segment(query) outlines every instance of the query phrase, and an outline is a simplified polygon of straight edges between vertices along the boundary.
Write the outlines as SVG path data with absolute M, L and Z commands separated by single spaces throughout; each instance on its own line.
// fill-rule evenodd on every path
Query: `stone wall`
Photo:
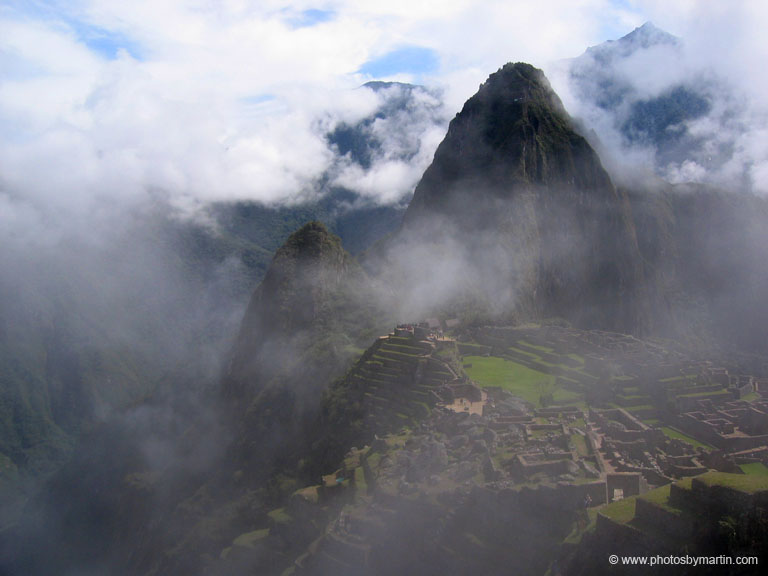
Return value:
M 641 494 L 641 474 L 633 472 L 630 473 L 619 473 L 607 474 L 606 481 L 607 486 L 608 500 L 612 502 L 613 493 L 615 489 L 622 489 L 624 497 Z

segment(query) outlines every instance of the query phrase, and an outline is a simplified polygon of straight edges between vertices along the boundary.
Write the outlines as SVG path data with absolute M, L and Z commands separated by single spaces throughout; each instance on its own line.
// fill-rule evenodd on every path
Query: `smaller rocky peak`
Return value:
M 304 225 L 290 236 L 283 245 L 276 253 L 275 260 L 290 258 L 301 260 L 316 260 L 329 255 L 338 255 L 344 252 L 339 238 L 331 233 L 321 221 L 311 221 Z
M 656 27 L 651 21 L 645 23 L 620 39 L 619 42 L 625 44 L 630 44 L 636 47 L 647 48 L 657 45 L 675 45 L 679 43 L 679 39 L 673 35 Z

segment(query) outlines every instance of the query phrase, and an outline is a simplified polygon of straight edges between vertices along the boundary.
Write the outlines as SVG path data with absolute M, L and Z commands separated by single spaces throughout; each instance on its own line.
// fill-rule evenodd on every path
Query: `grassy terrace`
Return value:
M 712 449 L 713 447 L 709 445 L 699 441 L 693 438 L 674 428 L 664 426 L 660 429 L 670 438 L 677 439 L 687 443 L 695 447 L 699 447 L 707 449 Z
M 639 404 L 641 405 L 625 406 L 621 406 L 622 408 L 631 413 L 635 414 L 647 412 L 656 410 L 655 406 L 648 404 Z
M 712 471 L 697 477 L 696 480 L 701 482 L 708 486 L 723 486 L 746 493 L 753 494 L 757 492 L 768 491 L 768 476 L 755 474 L 731 474 Z
M 768 476 L 768 468 L 764 464 L 760 462 L 745 464 L 739 466 L 740 468 L 745 474 L 761 476 Z
M 617 522 L 626 523 L 634 518 L 635 510 L 635 503 L 636 497 L 629 497 L 607 505 L 599 510 L 599 513 Z
M 528 342 L 524 340 L 518 340 L 517 342 L 527 347 L 539 350 L 548 353 L 553 353 L 554 349 L 549 347 L 538 345 L 533 344 Z
M 724 389 L 719 391 L 702 392 L 682 394 L 678 396 L 684 398 L 690 398 L 703 397 L 714 398 L 727 396 L 731 396 L 731 393 L 727 390 Z
M 676 515 L 681 515 L 681 510 L 669 504 L 671 484 L 668 484 L 645 494 L 640 496 L 643 500 L 646 500 Z
M 357 496 L 360 497 L 367 495 L 368 488 L 363 468 L 360 466 L 355 469 L 354 472 L 355 488 Z
M 383 347 L 374 353 L 374 358 L 379 359 L 385 359 L 392 360 L 404 363 L 409 363 L 416 362 L 420 356 L 387 349 Z
M 382 345 L 382 349 L 393 352 L 406 354 L 412 356 L 420 356 L 424 355 L 424 350 L 418 347 L 400 344 L 386 343 Z
M 269 536 L 270 530 L 266 528 L 239 535 L 233 542 L 233 546 L 241 546 L 251 548 L 259 541 Z
M 293 521 L 291 516 L 286 512 L 285 508 L 279 508 L 269 512 L 268 515 L 272 521 L 278 524 L 287 524 Z
M 696 374 L 689 374 L 684 376 L 675 376 L 666 378 L 659 380 L 659 382 L 666 383 L 678 383 L 682 384 L 683 383 L 687 384 L 691 381 L 696 379 Z
M 639 519 L 635 517 L 636 505 L 638 500 L 646 501 L 672 515 L 679 517 L 689 517 L 694 522 L 697 514 L 697 509 L 680 508 L 670 502 L 671 483 L 639 496 L 634 496 L 597 508 L 599 514 L 621 524 L 628 524 L 634 528 L 656 534 L 657 531 L 664 532 L 664 527 L 653 523 L 649 524 L 648 519 Z M 706 487 L 720 486 L 729 488 L 750 494 L 768 491 L 768 475 L 752 474 L 731 474 L 719 472 L 709 472 L 699 476 L 685 478 L 674 483 L 680 488 L 687 490 L 691 490 L 694 483 L 703 483 Z M 568 537 L 576 540 L 582 536 L 575 531 Z
M 477 356 L 465 356 L 463 360 L 465 366 L 472 365 L 464 368 L 469 377 L 481 386 L 496 386 L 505 389 L 536 406 L 541 407 L 541 396 L 545 394 L 552 394 L 554 403 L 583 404 L 583 395 L 579 392 L 556 385 L 557 380 L 554 376 L 535 370 L 517 362 L 505 358 Z
M 469 377 L 481 386 L 494 386 L 503 388 L 531 403 L 540 406 L 540 396 L 554 386 L 555 378 L 512 361 L 497 357 L 465 356 L 463 361 L 472 366 L 464 369 Z
M 529 357 L 532 361 L 540 362 L 546 364 L 550 364 L 542 361 L 539 355 L 530 350 L 526 350 L 521 348 L 511 347 L 506 348 L 510 353 L 524 356 Z
M 639 498 L 650 502 L 674 514 L 680 514 L 680 510 L 674 507 L 669 504 L 670 488 L 669 484 L 638 496 L 632 496 L 607 505 L 599 509 L 599 513 L 617 522 L 623 523 L 627 523 L 634 519 L 636 500 Z
M 675 483 L 677 486 L 682 488 L 686 490 L 690 490 L 692 487 L 693 477 L 687 477 L 680 480 Z
M 571 440 L 576 450 L 580 456 L 585 457 L 589 456 L 589 450 L 586 441 L 584 437 L 578 434 L 571 434 Z

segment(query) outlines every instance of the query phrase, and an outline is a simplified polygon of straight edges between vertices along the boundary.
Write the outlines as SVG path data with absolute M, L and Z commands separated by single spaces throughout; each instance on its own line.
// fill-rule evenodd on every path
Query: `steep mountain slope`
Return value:
M 89 232 L 62 234 L 55 241 L 32 248 L 16 243 L 5 244 L 0 260 L 4 272 L 0 282 L 0 453 L 8 457 L 25 478 L 38 476 L 58 467 L 83 431 L 156 393 L 164 393 L 182 379 L 186 388 L 197 390 L 219 375 L 219 364 L 251 292 L 255 271 L 247 265 L 253 256 L 253 246 L 245 241 L 234 246 L 211 236 L 197 225 L 177 220 L 166 205 L 149 208 L 128 210 L 95 243 Z
M 318 409 L 321 396 L 333 378 L 341 374 L 360 351 L 359 346 L 367 344 L 376 334 L 374 327 L 380 313 L 376 306 L 374 285 L 342 246 L 340 241 L 318 222 L 310 222 L 293 234 L 277 252 L 264 279 L 253 295 L 245 315 L 222 390 L 223 398 L 235 415 L 238 428 L 236 458 L 250 469 L 259 467 L 255 463 L 271 460 L 266 452 L 290 466 L 296 466 L 295 453 L 303 440 L 303 427 Z M 258 454 L 252 454 L 254 445 Z
M 430 295 L 431 300 L 474 300 L 485 316 L 508 319 L 558 316 L 579 324 L 633 331 L 644 331 L 642 271 L 627 195 L 616 190 L 592 148 L 574 129 L 572 122 L 541 71 L 526 64 L 508 64 L 490 77 L 455 118 L 418 186 L 397 238 L 384 250 L 386 263 L 400 270 L 408 287 Z M 454 285 L 458 291 L 445 290 Z

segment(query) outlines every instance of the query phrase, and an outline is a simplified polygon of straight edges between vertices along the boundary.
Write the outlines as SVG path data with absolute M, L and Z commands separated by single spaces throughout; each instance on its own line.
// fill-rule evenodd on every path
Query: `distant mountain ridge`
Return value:
M 669 34 L 648 22 L 621 38 L 588 48 L 585 53 L 564 63 L 568 83 L 575 96 L 580 109 L 572 112 L 582 115 L 607 147 L 618 145 L 650 152 L 654 170 L 662 177 L 676 184 L 690 180 L 716 182 L 715 176 L 730 162 L 741 162 L 736 155 L 736 140 L 742 118 L 741 104 L 734 90 L 719 76 L 718 71 L 705 68 L 688 54 L 684 40 Z M 601 153 L 619 153 L 605 149 Z M 614 134 L 618 136 L 619 142 L 614 143 Z

